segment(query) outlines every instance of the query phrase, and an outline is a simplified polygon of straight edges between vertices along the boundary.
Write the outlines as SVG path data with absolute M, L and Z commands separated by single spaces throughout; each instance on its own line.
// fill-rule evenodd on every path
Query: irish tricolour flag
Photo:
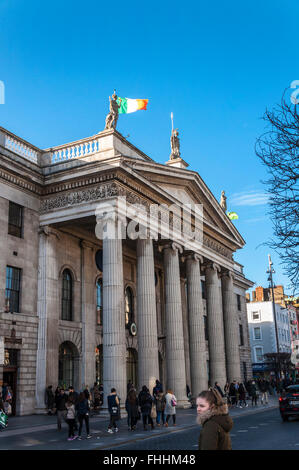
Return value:
M 120 114 L 127 113 L 131 113 L 140 110 L 146 110 L 148 102 L 148 99 L 136 99 L 124 98 L 118 97 L 117 101 L 120 106 L 119 111 Z

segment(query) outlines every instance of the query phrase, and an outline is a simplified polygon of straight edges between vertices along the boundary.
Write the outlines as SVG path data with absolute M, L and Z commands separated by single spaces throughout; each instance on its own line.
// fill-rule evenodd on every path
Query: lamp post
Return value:
M 269 268 L 266 272 L 269 274 L 268 281 L 270 282 L 270 286 L 272 294 L 272 308 L 274 321 L 276 338 L 277 348 L 277 362 L 278 370 L 276 373 L 277 378 L 280 378 L 281 374 L 280 365 L 280 352 L 278 334 L 275 305 L 274 296 L 273 275 L 274 272 L 275 274 L 275 271 L 272 266 L 273 266 L 273 262 L 271 261 L 271 257 L 269 253 L 268 257 L 269 261 Z

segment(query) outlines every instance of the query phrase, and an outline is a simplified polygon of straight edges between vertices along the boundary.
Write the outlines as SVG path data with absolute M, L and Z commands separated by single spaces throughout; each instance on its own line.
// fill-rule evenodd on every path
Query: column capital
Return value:
M 210 269 L 215 271 L 219 273 L 221 272 L 221 268 L 218 264 L 214 262 L 209 261 L 205 263 L 204 262 L 203 269 L 204 271 L 208 269 Z
M 59 232 L 55 229 L 47 225 L 45 226 L 40 226 L 38 230 L 39 235 L 40 234 L 43 234 L 47 236 L 53 235 L 56 236 L 56 237 L 59 241 L 61 237 L 60 236 Z
M 159 252 L 161 252 L 165 249 L 172 249 L 174 251 L 178 251 L 181 255 L 183 252 L 183 247 L 179 244 L 175 242 L 171 242 L 164 245 L 159 245 L 158 248 Z
M 233 271 L 229 270 L 223 270 L 220 275 L 221 278 L 224 279 L 229 279 L 233 281 L 235 279 L 235 275 L 234 275 Z
M 186 260 L 191 260 L 189 259 L 196 261 L 201 262 L 199 263 L 203 264 L 203 256 L 197 253 L 190 251 L 185 251 L 183 257 Z

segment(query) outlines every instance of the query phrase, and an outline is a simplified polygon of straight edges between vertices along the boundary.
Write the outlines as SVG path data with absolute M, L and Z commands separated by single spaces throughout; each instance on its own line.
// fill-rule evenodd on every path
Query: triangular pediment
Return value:
M 170 196 L 170 203 L 175 202 L 182 204 L 203 204 L 203 217 L 207 232 L 213 233 L 214 231 L 215 235 L 224 237 L 237 247 L 240 248 L 246 243 L 236 228 L 227 216 L 212 193 L 197 173 L 192 171 L 179 169 L 170 168 L 164 165 L 148 162 L 133 162 L 134 173 L 138 174 L 144 178 L 162 194 Z

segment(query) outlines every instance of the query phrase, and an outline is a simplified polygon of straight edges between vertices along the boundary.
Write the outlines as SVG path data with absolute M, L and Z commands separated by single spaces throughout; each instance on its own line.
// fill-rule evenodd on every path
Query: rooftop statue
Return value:
M 110 111 L 108 115 L 106 116 L 105 129 L 109 129 L 113 128 L 116 129 L 116 127 L 118 119 L 120 105 L 118 104 L 117 99 L 118 98 L 114 89 L 114 92 L 112 96 L 112 99 L 109 95 L 110 107 Z
M 225 212 L 227 210 L 227 206 L 226 201 L 227 197 L 225 196 L 225 192 L 223 189 L 221 195 L 220 205 Z
M 173 159 L 180 158 L 180 142 L 178 136 L 179 134 L 178 129 L 174 129 L 173 131 L 172 129 L 171 140 L 171 153 L 170 157 L 171 161 Z

